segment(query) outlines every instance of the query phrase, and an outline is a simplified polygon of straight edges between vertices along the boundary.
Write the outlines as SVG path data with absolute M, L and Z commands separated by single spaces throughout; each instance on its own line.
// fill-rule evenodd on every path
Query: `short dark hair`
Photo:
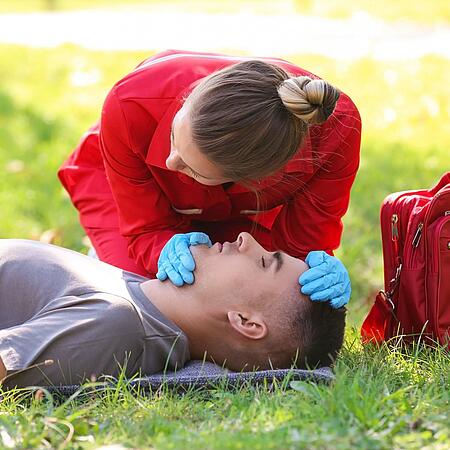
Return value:
M 303 307 L 298 309 L 294 315 L 291 324 L 292 342 L 294 346 L 298 348 L 298 355 L 294 365 L 299 368 L 312 368 L 333 365 L 343 344 L 345 328 L 346 308 L 333 309 L 328 302 L 311 301 L 309 298 L 301 303 Z
M 266 368 L 288 368 L 293 367 L 301 369 L 311 369 L 326 366 L 332 366 L 336 359 L 343 344 L 345 328 L 346 308 L 333 309 L 328 302 L 312 301 L 309 297 L 301 293 L 298 288 L 290 288 L 280 294 L 286 301 L 281 308 L 279 302 L 273 302 L 270 309 L 267 313 L 270 318 L 272 332 L 269 339 L 264 345 L 260 352 L 255 352 L 254 348 L 248 356 L 251 361 L 261 369 Z

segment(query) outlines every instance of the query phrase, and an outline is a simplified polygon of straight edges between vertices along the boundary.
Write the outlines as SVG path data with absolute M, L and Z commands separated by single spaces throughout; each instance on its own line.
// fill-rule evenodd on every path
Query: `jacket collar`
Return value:
M 170 153 L 170 147 L 171 145 L 170 140 L 171 128 L 174 117 L 179 110 L 183 105 L 185 97 L 188 95 L 189 87 L 176 97 L 169 106 L 159 122 L 155 130 L 148 149 L 147 155 L 145 160 L 147 164 L 158 167 L 163 169 L 167 169 L 165 162 Z

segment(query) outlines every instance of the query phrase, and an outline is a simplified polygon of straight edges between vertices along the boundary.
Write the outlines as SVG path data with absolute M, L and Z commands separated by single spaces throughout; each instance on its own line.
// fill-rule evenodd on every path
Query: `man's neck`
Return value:
M 142 291 L 160 312 L 179 327 L 187 335 L 191 359 L 203 360 L 207 350 L 207 360 L 213 359 L 218 365 L 222 365 L 224 360 L 227 360 L 227 366 L 239 370 L 244 364 L 236 350 L 243 342 L 234 341 L 232 336 L 235 332 L 231 328 L 227 319 L 227 309 L 220 304 L 215 306 L 210 302 L 202 301 L 203 292 L 197 290 L 195 286 L 185 286 L 181 288 L 175 286 L 169 281 L 164 282 L 154 279 L 141 284 Z M 250 347 L 250 342 L 246 347 L 247 351 Z
M 155 307 L 166 317 L 177 325 L 186 335 L 189 341 L 191 359 L 203 359 L 204 351 L 213 338 L 210 327 L 211 323 L 208 319 L 208 312 L 203 308 L 199 308 L 195 294 L 188 286 L 180 288 L 175 286 L 170 281 L 164 282 L 155 279 L 144 282 L 140 285 L 143 292 Z
M 184 297 L 184 293 L 175 291 L 176 287 L 171 283 L 163 283 L 156 279 L 154 280 L 150 280 L 145 282 L 140 285 L 143 292 L 152 304 L 158 308 L 160 312 L 184 331 L 183 326 L 184 322 L 179 305 L 181 297 Z

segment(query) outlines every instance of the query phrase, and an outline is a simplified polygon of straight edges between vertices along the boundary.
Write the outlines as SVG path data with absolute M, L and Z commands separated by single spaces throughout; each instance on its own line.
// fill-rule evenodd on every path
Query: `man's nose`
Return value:
M 238 235 L 237 240 L 237 246 L 239 251 L 242 252 L 246 252 L 254 248 L 255 244 L 257 245 L 257 244 L 256 240 L 252 237 L 252 235 L 246 232 L 242 232 Z
M 171 150 L 170 154 L 166 160 L 166 167 L 170 170 L 175 171 L 179 170 L 183 167 L 181 159 L 176 151 Z

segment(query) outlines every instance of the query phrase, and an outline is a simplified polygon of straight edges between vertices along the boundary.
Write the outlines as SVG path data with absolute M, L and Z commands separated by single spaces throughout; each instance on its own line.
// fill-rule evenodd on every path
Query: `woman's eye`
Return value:
M 263 268 L 267 267 L 265 265 L 265 261 L 264 256 L 261 257 L 262 263 Z

